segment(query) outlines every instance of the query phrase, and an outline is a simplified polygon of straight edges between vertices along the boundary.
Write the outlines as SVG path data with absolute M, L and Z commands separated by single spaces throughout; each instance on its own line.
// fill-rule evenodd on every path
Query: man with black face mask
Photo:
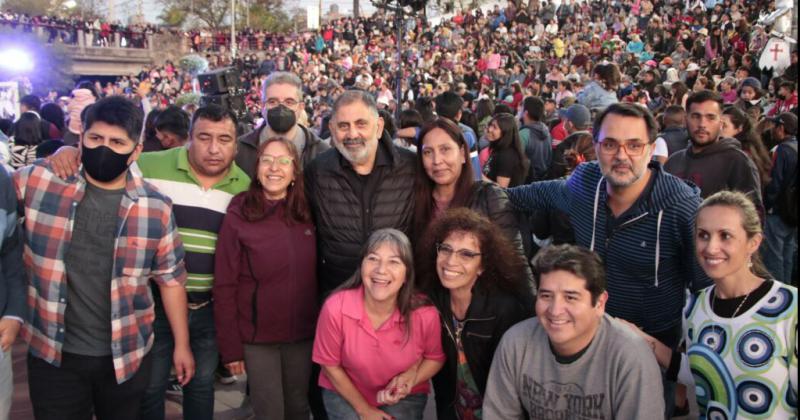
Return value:
M 274 137 L 283 137 L 293 142 L 301 156 L 302 163 L 304 167 L 319 154 L 330 148 L 327 144 L 323 143 L 311 130 L 297 123 L 297 118 L 303 108 L 302 91 L 302 82 L 295 74 L 287 72 L 274 72 L 262 83 L 262 112 L 265 122 L 260 127 L 238 139 L 240 146 L 235 160 L 237 165 L 253 177 L 256 165 L 258 145 L 268 139 Z
M 149 381 L 152 362 L 154 300 L 148 288 L 151 282 L 158 288 L 175 344 L 171 355 L 179 380 L 185 384 L 193 378 L 195 366 L 189 343 L 184 253 L 173 216 L 171 202 L 139 173 L 127 169 L 141 154 L 142 111 L 124 97 L 114 96 L 99 100 L 86 111 L 80 145 L 81 171 L 64 179 L 59 178 L 49 162 L 41 160 L 13 174 L 16 191 L 25 219 L 24 237 L 30 281 L 28 289 L 30 321 L 22 334 L 29 343 L 28 366 L 30 396 L 36 419 L 90 418 L 93 412 L 98 419 L 137 419 L 141 400 Z

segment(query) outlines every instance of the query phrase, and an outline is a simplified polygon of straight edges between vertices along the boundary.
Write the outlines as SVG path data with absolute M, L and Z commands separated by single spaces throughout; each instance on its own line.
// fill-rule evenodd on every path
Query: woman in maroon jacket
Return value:
M 316 296 L 316 238 L 305 196 L 300 162 L 294 143 L 274 137 L 260 145 L 256 173 L 249 189 L 233 198 L 229 206 L 217 241 L 215 267 L 214 298 L 217 339 L 223 363 L 236 375 L 249 371 L 250 396 L 257 419 L 309 419 L 307 394 L 311 365 L 312 342 L 318 310 Z

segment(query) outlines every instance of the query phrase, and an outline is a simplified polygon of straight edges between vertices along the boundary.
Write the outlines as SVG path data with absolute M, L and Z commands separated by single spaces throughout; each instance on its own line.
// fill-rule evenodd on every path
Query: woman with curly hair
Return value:
M 722 128 L 721 135 L 725 137 L 730 137 L 734 138 L 740 142 L 742 150 L 749 155 L 755 164 L 758 170 L 762 191 L 769 184 L 772 162 L 767 149 L 748 115 L 739 108 L 733 106 L 729 106 L 724 109 L 721 119 L 722 123 Z
M 485 218 L 468 209 L 459 208 L 450 210 L 434 222 L 419 249 L 418 266 L 421 286 L 438 310 L 441 319 L 442 347 L 447 357 L 445 365 L 433 379 L 438 419 L 480 419 L 482 402 L 493 354 L 504 332 L 516 323 L 533 315 L 534 300 L 531 286 L 524 272 L 527 265 L 498 227 Z

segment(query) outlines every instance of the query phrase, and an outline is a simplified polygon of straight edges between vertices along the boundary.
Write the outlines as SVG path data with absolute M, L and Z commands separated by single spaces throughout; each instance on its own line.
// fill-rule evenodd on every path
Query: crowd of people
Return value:
M 439 419 L 672 418 L 696 406 L 701 417 L 790 419 L 798 416 L 797 209 L 797 50 L 782 74 L 757 67 L 767 28 L 753 25 L 767 2 L 576 1 L 572 0 L 557 7 L 546 2 L 462 13 L 435 26 L 408 19 L 403 79 L 396 81 L 391 19 L 346 19 L 231 62 L 221 53 L 208 53 L 213 67 L 239 66 L 252 123 L 217 105 L 174 105 L 180 92 L 191 92 L 192 78 L 169 63 L 103 86 L 83 80 L 67 98 L 23 96 L 17 121 L 3 120 L 0 154 L 9 169 L 0 171 L 5 218 L 0 277 L 0 346 L 6 352 L 19 331 L 29 344 L 28 381 L 35 418 L 162 419 L 171 367 L 182 390 L 185 419 L 211 419 L 214 411 L 214 376 L 220 364 L 235 375 L 246 373 L 256 419 L 421 419 L 432 388 Z M 10 383 L 0 379 L 0 408 L 9 408 Z M 10 358 L 6 353 L 0 373 L 11 377 Z
M 125 25 L 117 21 L 113 22 L 106 21 L 99 18 L 89 19 L 84 19 L 77 13 L 71 16 L 43 15 L 32 16 L 26 13 L 16 13 L 7 10 L 0 12 L 0 27 L 6 27 L 14 30 L 20 29 L 24 32 L 32 33 L 36 30 L 42 30 L 45 36 L 45 42 L 50 43 L 79 44 L 79 30 L 83 32 L 85 45 L 91 47 L 113 47 L 144 48 L 148 47 L 147 35 L 157 33 L 168 33 L 178 34 L 178 31 L 171 31 L 166 28 L 147 23 Z M 115 44 L 115 37 L 119 37 L 119 44 Z

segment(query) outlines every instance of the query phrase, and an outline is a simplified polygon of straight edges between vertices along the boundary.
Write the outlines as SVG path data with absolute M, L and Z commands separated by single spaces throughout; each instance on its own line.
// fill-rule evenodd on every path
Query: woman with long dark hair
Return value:
M 442 328 L 441 342 L 447 357 L 445 366 L 433 379 L 438 419 L 480 419 L 482 401 L 494 352 L 504 332 L 514 324 L 533 315 L 534 303 L 533 294 L 524 271 L 527 264 L 496 225 L 469 209 L 456 207 L 435 221 L 419 247 L 418 263 L 421 287 L 433 302 L 439 312 Z
M 696 386 L 700 418 L 749 418 L 794 419 L 797 414 L 797 362 L 798 294 L 796 288 L 774 280 L 761 262 L 758 250 L 763 238 L 760 218 L 752 201 L 741 192 L 721 191 L 704 200 L 698 210 L 695 225 L 695 249 L 700 265 L 715 284 L 691 296 L 685 311 L 686 354 L 674 352 L 659 341 L 631 326 L 649 342 L 658 362 L 672 380 Z
M 494 116 L 487 127 L 486 137 L 489 142 L 490 155 L 482 170 L 485 177 L 489 180 L 505 188 L 513 187 L 523 184 L 528 171 L 529 161 L 523 150 L 516 119 L 511 113 L 501 113 Z
M 745 112 L 738 108 L 733 106 L 726 106 L 721 117 L 722 125 L 721 135 L 725 137 L 731 137 L 737 139 L 741 144 L 742 150 L 749 155 L 755 164 L 759 173 L 762 191 L 769 184 L 772 165 L 772 161 L 768 152 L 750 118 Z
M 250 188 L 234 197 L 230 203 L 217 240 L 215 261 L 214 306 L 217 340 L 222 361 L 233 374 L 249 373 L 250 396 L 257 419 L 293 419 L 308 418 L 310 413 L 307 396 L 311 366 L 312 342 L 317 314 L 316 241 L 308 205 L 306 200 L 300 159 L 293 142 L 280 138 L 270 138 L 259 146 L 257 162 Z
M 426 233 L 430 224 L 445 213 L 449 209 L 464 207 L 469 208 L 486 217 L 501 229 L 517 250 L 520 256 L 525 255 L 518 219 L 503 189 L 491 182 L 474 180 L 470 153 L 465 139 L 459 127 L 451 121 L 444 118 L 439 118 L 423 126 L 420 133 L 417 157 L 417 176 L 415 184 L 415 202 L 413 236 L 415 243 L 419 243 Z M 533 278 L 528 269 L 529 279 Z
M 14 133 L 9 142 L 10 156 L 10 166 L 15 169 L 31 164 L 36 158 L 37 147 L 43 142 L 40 118 L 35 113 L 26 112 L 21 115 L 19 119 L 14 125 Z
M 318 381 L 323 390 L 323 400 L 328 416 L 332 419 L 396 419 L 422 420 L 429 390 L 428 380 L 441 369 L 445 358 L 441 346 L 441 331 L 437 313 L 424 296 L 415 292 L 415 272 L 410 241 L 402 232 L 394 229 L 380 229 L 371 234 L 365 245 L 361 264 L 352 277 L 331 294 L 323 305 L 318 321 L 312 360 L 323 367 Z

